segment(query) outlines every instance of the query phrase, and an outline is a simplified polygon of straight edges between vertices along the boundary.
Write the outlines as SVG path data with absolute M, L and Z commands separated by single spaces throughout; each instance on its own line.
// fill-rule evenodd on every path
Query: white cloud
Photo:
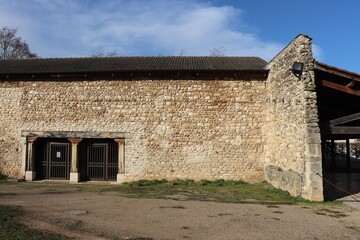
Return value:
M 144 1 L 130 1 L 120 0 L 116 1 L 84 0 L 75 1 L 67 0 L 58 1 L 54 0 L 10 1 L 0 0 L 0 23 L 10 27 L 18 27 L 19 33 L 29 44 L 33 51 L 44 57 L 88 56 L 97 48 L 101 46 L 110 51 L 116 49 L 120 55 L 176 55 L 183 51 L 188 55 L 209 55 L 211 49 L 223 47 L 227 55 L 238 56 L 260 56 L 269 61 L 282 48 L 281 44 L 263 41 L 257 36 L 242 29 L 231 27 L 235 25 L 241 26 L 242 18 L 242 10 L 229 6 L 216 7 L 199 1 L 181 0 L 168 1 L 164 0 Z
M 323 61 L 324 56 L 322 48 L 316 44 L 313 43 L 312 46 L 313 56 L 316 60 L 321 61 Z

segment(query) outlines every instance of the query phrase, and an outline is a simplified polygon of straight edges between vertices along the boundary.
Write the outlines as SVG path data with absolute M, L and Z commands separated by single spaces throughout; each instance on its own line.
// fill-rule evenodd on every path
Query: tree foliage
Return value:
M 17 36 L 17 29 L 12 29 L 7 27 L 3 27 L 0 31 L 0 59 L 19 59 L 38 58 L 37 54 L 34 53 L 30 51 L 28 44 L 21 39 L 21 37 Z

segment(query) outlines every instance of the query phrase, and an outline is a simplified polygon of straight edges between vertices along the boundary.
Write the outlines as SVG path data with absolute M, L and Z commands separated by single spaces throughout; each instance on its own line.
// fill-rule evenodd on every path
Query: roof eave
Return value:
M 0 73 L 0 81 L 34 80 L 38 79 L 49 80 L 72 79 L 72 81 L 83 80 L 109 79 L 114 80 L 131 80 L 140 79 L 138 80 L 155 79 L 164 80 L 168 79 L 173 80 L 173 79 L 184 80 L 188 79 L 190 80 L 194 79 L 201 80 L 242 80 L 255 80 L 266 81 L 269 71 L 264 69 L 236 70 L 186 70 L 182 69 L 180 70 L 138 70 L 116 71 L 85 71 L 51 72 L 39 72 L 17 73 Z
M 327 73 L 332 74 L 349 79 L 360 82 L 360 74 L 358 74 L 354 72 L 349 71 L 339 68 L 326 64 L 316 61 L 315 62 L 315 67 L 314 65 L 315 70 L 317 70 L 322 71 Z
M 99 71 L 95 70 L 95 71 L 88 70 L 68 71 L 42 71 L 20 72 L 1 72 L 0 75 L 17 75 L 21 74 L 21 75 L 44 74 L 97 74 L 106 73 L 104 74 L 111 73 L 121 73 L 138 72 L 136 73 L 143 72 L 160 72 L 158 73 L 164 72 L 162 73 L 171 72 L 237 72 L 242 73 L 240 72 L 247 73 L 251 72 L 256 73 L 266 73 L 270 71 L 267 69 L 168 69 L 164 70 L 154 69 L 135 69 L 133 70 L 107 70 Z

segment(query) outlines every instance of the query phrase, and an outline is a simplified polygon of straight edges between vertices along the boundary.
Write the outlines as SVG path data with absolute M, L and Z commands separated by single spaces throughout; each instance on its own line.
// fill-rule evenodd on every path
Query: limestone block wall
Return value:
M 24 174 L 22 167 L 22 162 L 21 157 L 23 146 L 21 139 L 14 133 L 18 132 L 18 127 L 16 123 L 20 123 L 21 99 L 21 93 L 15 83 L 14 85 L 1 84 L 0 91 L 0 135 L 0 171 L 6 174 L 12 176 L 18 176 Z
M 21 130 L 42 131 L 64 131 L 127 132 L 129 136 L 125 141 L 125 174 L 127 180 L 164 178 L 169 179 L 181 178 L 198 179 L 243 179 L 249 181 L 263 180 L 264 139 L 266 86 L 263 80 L 234 80 L 228 81 L 212 80 L 136 80 L 52 81 L 13 81 L 0 83 L 0 171 L 12 177 L 23 177 L 22 162 L 24 151 L 24 140 L 21 136 Z
M 316 100 L 314 66 L 314 61 L 312 54 L 311 39 L 304 35 L 299 35 L 268 64 L 270 70 L 267 82 L 267 89 L 268 93 L 267 106 L 266 155 L 264 167 L 265 171 L 265 178 L 276 187 L 289 191 L 293 195 L 302 197 L 313 200 L 323 200 L 322 179 L 316 174 L 322 172 L 320 131 L 318 125 L 318 118 Z M 301 77 L 295 76 L 290 69 L 295 61 L 304 63 L 304 68 Z

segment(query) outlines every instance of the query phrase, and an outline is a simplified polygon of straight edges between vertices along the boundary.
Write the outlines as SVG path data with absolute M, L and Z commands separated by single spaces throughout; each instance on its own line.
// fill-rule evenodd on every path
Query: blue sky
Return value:
M 257 56 L 270 60 L 295 37 L 301 33 L 306 34 L 313 38 L 315 58 L 322 62 L 352 71 L 360 73 L 360 62 L 358 58 L 360 51 L 360 13 L 360 1 L 354 0 L 337 1 L 333 0 L 305 0 L 299 1 L 281 0 L 93 0 L 0 0 L 0 25 L 18 29 L 18 34 L 29 44 L 32 51 L 37 53 L 42 57 L 75 57 L 90 56 L 100 48 L 110 51 L 116 50 L 119 56 L 198 55 L 209 55 L 213 48 L 222 48 L 226 56 Z

